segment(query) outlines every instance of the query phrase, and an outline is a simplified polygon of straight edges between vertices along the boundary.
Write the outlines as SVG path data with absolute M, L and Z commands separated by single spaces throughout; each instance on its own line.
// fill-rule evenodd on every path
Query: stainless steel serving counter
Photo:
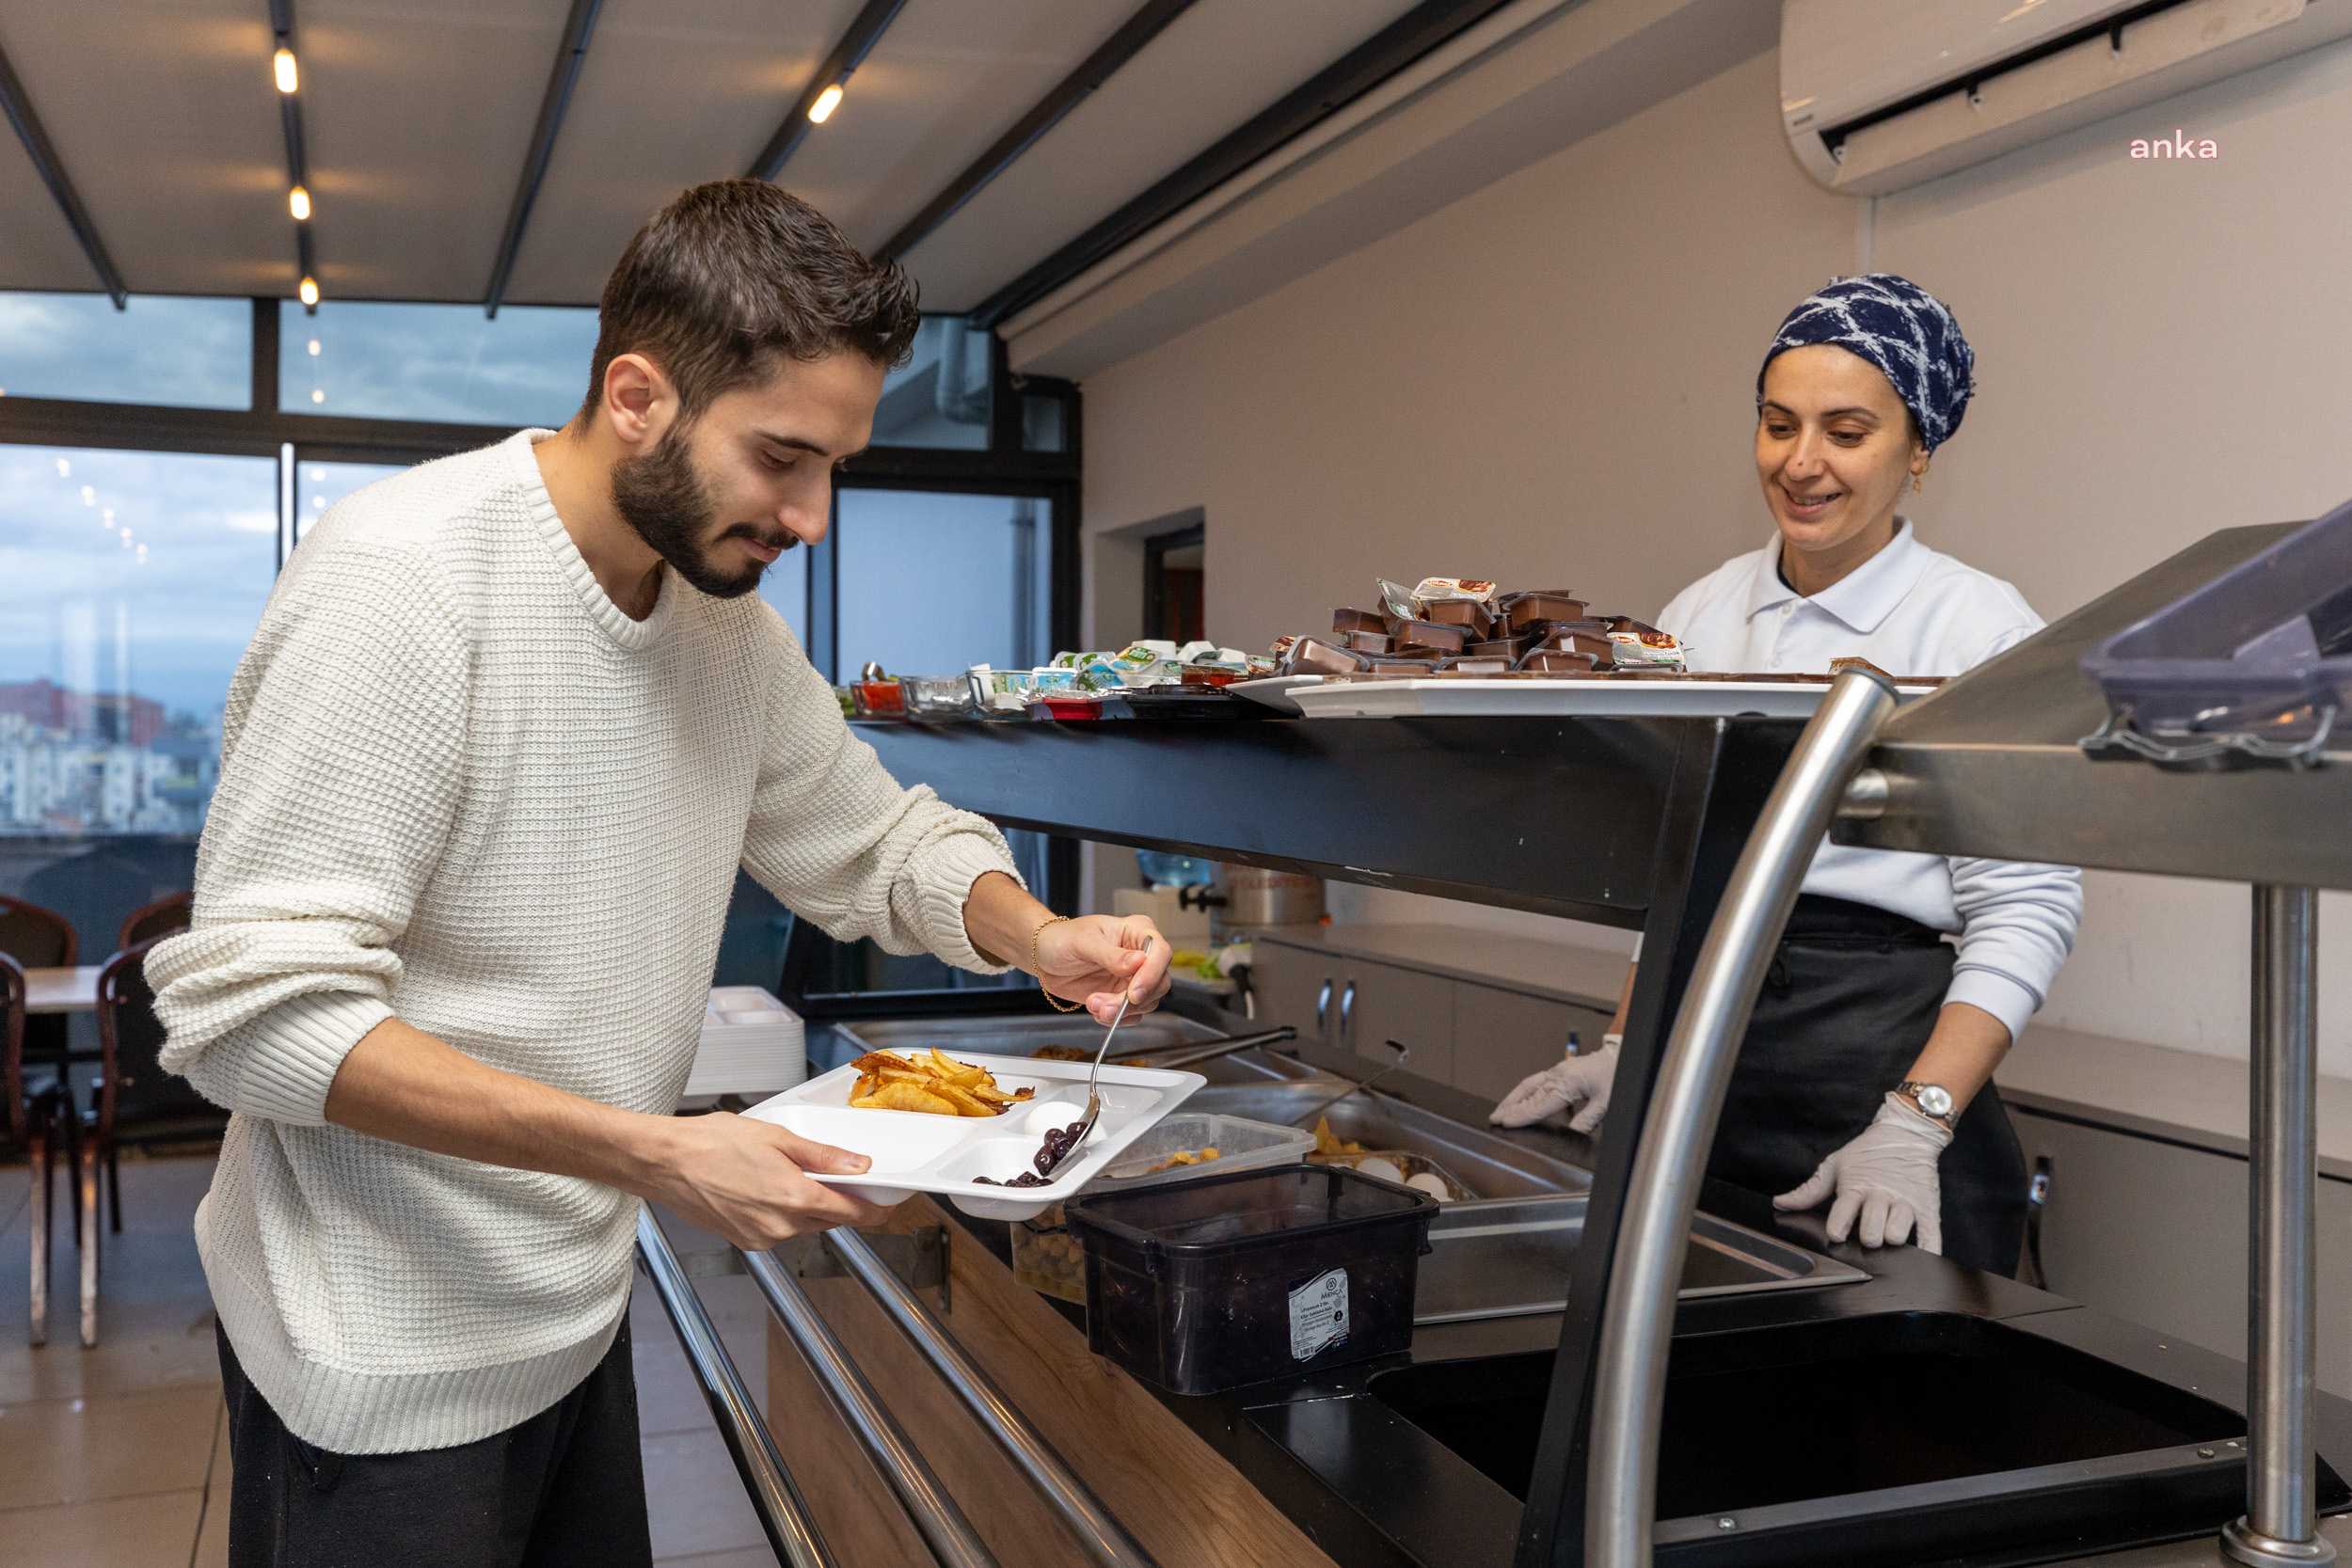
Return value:
M 1532 1467 L 1544 1385 L 1562 1321 L 1548 1300 L 1496 1304 L 1534 1281 L 1557 1286 L 1577 1241 L 1571 1212 L 1582 1207 L 1591 1144 L 1556 1127 L 1507 1132 L 1484 1125 L 1484 1104 L 1449 1087 L 1400 1074 L 1328 1107 L 1335 1132 L 1382 1147 L 1436 1152 L 1482 1196 L 1445 1211 L 1425 1286 L 1408 1354 L 1213 1396 L 1188 1398 L 1146 1388 L 1084 1354 L 1083 1311 L 1009 1286 L 1031 1314 L 1011 1373 L 1001 1359 L 945 1400 L 992 1411 L 1008 1433 L 975 1433 L 1003 1448 L 1032 1440 L 1062 1466 L 1065 1538 L 1121 1539 L 1126 1555 L 1087 1560 L 1341 1564 L 1344 1568 L 1502 1568 L 1517 1556 L 1518 1479 L 1496 1448 Z M 1885 1337 L 1900 1324 L 1959 1324 L 1997 1351 L 2020 1347 L 2066 1371 L 2118 1368 L 2221 1423 L 2188 1431 L 2191 1448 L 2161 1450 L 2147 1477 L 2152 1486 L 2197 1496 L 2227 1483 L 2242 1426 L 2226 1426 L 2244 1375 L 2236 1365 L 2024 1287 L 1904 1248 L 1876 1253 L 1827 1243 L 1815 1215 L 1778 1216 L 1757 1196 L 1710 1183 L 1691 1255 L 1698 1270 L 1729 1264 L 1734 1278 L 1685 1277 L 1676 1341 L 1716 1346 L 1811 1338 L 1817 1361 L 1837 1336 L 1875 1335 L 1873 1354 L 1917 1354 Z M 937 1311 L 910 1312 L 906 1287 L 882 1282 L 869 1251 L 863 1284 L 908 1335 L 936 1333 L 939 1344 L 866 1334 L 821 1289 L 853 1281 L 805 1279 L 799 1285 L 831 1315 L 839 1338 L 806 1354 L 771 1345 L 771 1365 L 806 1354 L 856 1370 L 866 1387 L 839 1398 L 898 1414 L 898 1435 L 874 1451 L 924 1449 L 931 1474 L 913 1494 L 958 1500 L 968 1519 L 937 1531 L 967 1547 L 946 1560 L 978 1561 L 968 1544 L 984 1540 L 997 1561 L 1061 1561 L 1035 1543 L 1011 1550 L 990 1507 L 972 1500 L 891 1357 L 938 1364 L 1002 1354 L 1009 1332 L 982 1300 L 1010 1274 L 975 1252 L 1006 1256 L 1006 1227 L 955 1217 L 958 1294 Z M 1113 1433 L 1090 1432 L 1073 1448 L 1067 1411 L 1045 1405 L 1080 1367 L 1175 1417 L 1200 1451 L 1184 1463 L 1234 1476 L 1299 1532 L 1288 1542 L 1260 1533 L 1246 1550 L 1193 1542 L 1172 1550 L 1162 1497 L 1138 1495 L 1133 1477 L 1170 1469 L 1165 1452 L 1149 1462 L 1110 1451 L 1141 1423 L 1131 1408 Z M 1312 1109 L 1347 1080 L 1310 1060 L 1254 1052 L 1207 1065 L 1216 1080 L 1195 1100 L 1271 1119 Z M 1783 1529 L 1806 1504 L 1772 1503 L 1663 1519 L 1657 1528 L 1661 1560 L 1714 1560 L 1740 1532 Z M 1493 1250 L 1470 1269 L 1454 1269 L 1448 1250 L 1508 1236 L 1529 1219 L 1557 1227 L 1547 1253 L 1518 1275 Z M 2215 1561 L 2209 1541 L 2097 1560 L 2154 1568 Z M 777 1466 L 748 1462 L 777 1450 L 762 1432 L 738 1438 L 747 1479 L 778 1496 Z M 2320 1412 L 2324 1447 L 2352 1453 L 2352 1407 L 2328 1400 Z M 707 1369 L 722 1418 L 747 1406 L 723 1366 Z M 822 1539 L 806 1510 L 772 1528 L 785 1540 Z M 807 1432 L 778 1432 L 790 1467 L 807 1471 Z M 834 1560 L 894 1561 L 874 1547 L 835 1544 Z M 1789 1275 L 1824 1267 L 1835 1286 L 1771 1277 L 1774 1264 Z M 1476 1287 L 1458 1317 L 1439 1305 L 1462 1282 Z M 830 1490 L 803 1472 L 800 1489 L 823 1511 Z M 2018 1507 L 2062 1507 L 2026 1487 Z M 756 1266 L 780 1293 L 779 1265 L 763 1257 Z M 1837 1533 L 1874 1528 L 1844 1517 L 1824 1521 Z M 1788 1410 L 1790 1420 L 1818 1427 L 1821 1411 Z M 1835 1548 L 1796 1561 L 1850 1560 Z M 1748 1462 L 1768 1470 L 1778 1461 L 1759 1450 Z M 1937 1401 L 1965 1400 L 1965 1390 L 1937 1389 Z M 1019 1380 L 1034 1365 L 1047 1384 Z M 1189 1476 L 1170 1492 L 1200 1489 Z
M 1375 1102 L 1345 1114 L 1447 1143 L 1443 1157 L 1500 1181 L 1528 1177 L 1541 1153 L 1592 1172 L 1575 1245 L 1555 1227 L 1565 1275 L 1562 1309 L 1424 1322 L 1406 1354 L 1201 1398 L 1152 1395 L 1225 1469 L 1167 1441 L 1101 1494 L 1118 1510 L 1163 1511 L 1179 1488 L 1249 1520 L 1255 1556 L 1183 1537 L 1184 1560 L 1537 1568 L 1669 1562 L 1692 1568 L 1857 1568 L 1961 1560 L 2022 1563 L 2201 1538 L 2245 1513 L 2231 1548 L 2244 1560 L 2279 1562 L 2319 1511 L 2351 1505 L 2352 1404 L 2306 1392 L 2309 1240 L 2310 884 L 2345 882 L 2342 756 L 2312 774 L 2159 775 L 2071 752 L 2079 693 L 2059 692 L 2080 642 L 2265 544 L 2264 531 L 2218 536 L 1905 711 L 1867 752 L 1881 716 L 1850 673 L 1811 728 L 1757 718 L 860 724 L 894 775 L 1008 825 L 1558 913 L 1645 932 L 1611 1115 L 1597 1146 L 1537 1130 L 1486 1143 L 1483 1102 L 1401 1076 L 1382 1087 L 1451 1129 Z M 1829 1245 L 1815 1216 L 1779 1216 L 1757 1196 L 1706 1184 L 1697 1212 L 1864 1276 L 1822 1289 L 1740 1279 L 1724 1293 L 1689 1291 L 1692 1190 L 1756 968 L 1833 804 L 1851 837 L 1883 847 L 2300 881 L 2261 898 L 2257 1184 L 2264 1193 L 2254 1415 L 2247 1367 L 2052 1295 L 1916 1251 Z M 1136 1387 L 1035 1329 L 1038 1298 L 999 1298 L 1055 1376 L 1026 1395 L 1073 1427 L 1089 1419 L 1070 1386 L 1120 1406 L 1135 1434 L 1157 1431 Z M 1119 1428 L 1073 1465 L 1112 1464 L 1144 1439 Z M 1305 1066 L 1355 1075 L 1370 1069 L 1300 1053 Z M 1560 1195 L 1494 1193 L 1510 1212 Z M 2061 778 L 2065 789 L 2014 788 L 2026 777 Z M 1160 1527 L 1128 1520 L 1151 1550 Z M 999 1288 L 958 1271 L 957 1290 Z

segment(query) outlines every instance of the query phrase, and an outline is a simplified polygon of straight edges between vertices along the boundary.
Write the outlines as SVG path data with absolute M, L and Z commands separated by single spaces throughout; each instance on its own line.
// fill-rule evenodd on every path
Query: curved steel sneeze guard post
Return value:
M 837 1227 L 827 1232 L 824 1239 L 850 1274 L 859 1280 L 1041 1496 L 1076 1544 L 1101 1568 L 1156 1568 L 1156 1564 L 988 1375 L 944 1329 L 917 1293 L 898 1279 L 854 1230 Z
M 2253 967 L 2251 1071 L 2248 1513 L 2223 1529 L 2223 1550 L 2239 1561 L 2269 1568 L 2333 1561 L 2337 1552 L 2317 1531 L 2312 1429 L 2314 1319 L 2316 958 L 2317 895 L 2312 888 L 2258 885 L 2253 888 Z
M 1585 1568 L 1648 1568 L 1652 1559 L 1658 1443 L 1677 1283 L 1704 1167 L 1735 1061 L 1761 983 L 1810 863 L 1847 786 L 1898 700 L 1892 683 L 1860 670 L 1842 673 L 1797 743 L 1747 843 L 1710 926 L 1672 1031 L 1630 1173 L 1601 1324 L 1587 1474 Z
M 638 1229 L 639 1256 L 664 1306 L 780 1562 L 790 1568 L 842 1568 L 823 1540 L 803 1497 L 799 1493 L 759 1412 L 651 1211 L 641 1208 Z
M 947 1568 L 998 1568 L 994 1559 L 802 1288 L 776 1258 L 767 1252 L 743 1252 L 748 1270 L 829 1400 L 898 1497 L 937 1560 Z

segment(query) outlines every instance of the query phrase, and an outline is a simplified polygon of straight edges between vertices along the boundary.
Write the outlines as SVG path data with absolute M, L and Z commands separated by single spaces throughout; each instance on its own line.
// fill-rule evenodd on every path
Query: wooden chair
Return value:
M 159 936 L 115 954 L 101 970 L 96 988 L 101 1062 L 87 1113 L 64 1117 L 69 1167 L 77 1175 L 76 1239 L 81 1248 L 81 1334 L 85 1347 L 97 1343 L 96 1305 L 102 1242 L 98 1213 L 102 1188 L 107 1200 L 111 1231 L 120 1233 L 121 1214 L 118 1157 L 120 1147 L 218 1139 L 230 1113 L 207 1101 L 184 1079 L 165 1070 L 159 1061 L 166 1032 L 156 1016 L 143 964 Z
M 78 940 L 72 925 L 62 915 L 41 906 L 9 896 L 0 895 L 0 954 L 6 954 L 25 968 L 72 967 L 78 960 Z
M 30 1240 L 30 1344 L 45 1344 L 50 1270 L 49 1223 L 54 1195 L 53 1152 L 58 1092 L 54 1085 L 27 1093 L 24 1051 L 27 985 L 23 967 L 13 958 L 0 952 L 0 1092 L 6 1095 L 9 1138 L 28 1153 Z
M 13 958 L 23 969 L 72 967 L 78 961 L 78 940 L 74 927 L 64 916 L 40 905 L 0 895 L 0 954 Z M 65 1014 L 51 1014 L 27 1019 L 24 1052 L 35 1063 L 56 1066 L 61 1073 L 70 1045 L 69 1022 Z
M 149 904 L 135 911 L 124 920 L 119 929 L 116 945 L 118 951 L 126 950 L 186 929 L 191 924 L 193 892 L 182 891 Z

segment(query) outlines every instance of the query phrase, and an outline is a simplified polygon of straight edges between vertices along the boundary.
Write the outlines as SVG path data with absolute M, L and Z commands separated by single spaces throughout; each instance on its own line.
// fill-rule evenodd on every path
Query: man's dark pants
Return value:
M 555 1405 L 511 1429 L 466 1445 L 405 1454 L 338 1455 L 294 1438 L 246 1377 L 224 1331 L 217 1333 L 233 1463 L 230 1560 L 234 1568 L 649 1568 L 651 1560 L 628 1327 L 625 1317 L 611 1350 L 587 1378 Z

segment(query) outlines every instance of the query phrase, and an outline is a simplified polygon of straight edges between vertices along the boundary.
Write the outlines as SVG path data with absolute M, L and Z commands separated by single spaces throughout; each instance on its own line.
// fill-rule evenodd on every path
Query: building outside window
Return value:
M 259 619 L 276 572 L 278 465 L 266 458 L 0 445 L 0 832 L 18 834 L 198 833 L 217 775 L 222 706 L 230 675 Z

